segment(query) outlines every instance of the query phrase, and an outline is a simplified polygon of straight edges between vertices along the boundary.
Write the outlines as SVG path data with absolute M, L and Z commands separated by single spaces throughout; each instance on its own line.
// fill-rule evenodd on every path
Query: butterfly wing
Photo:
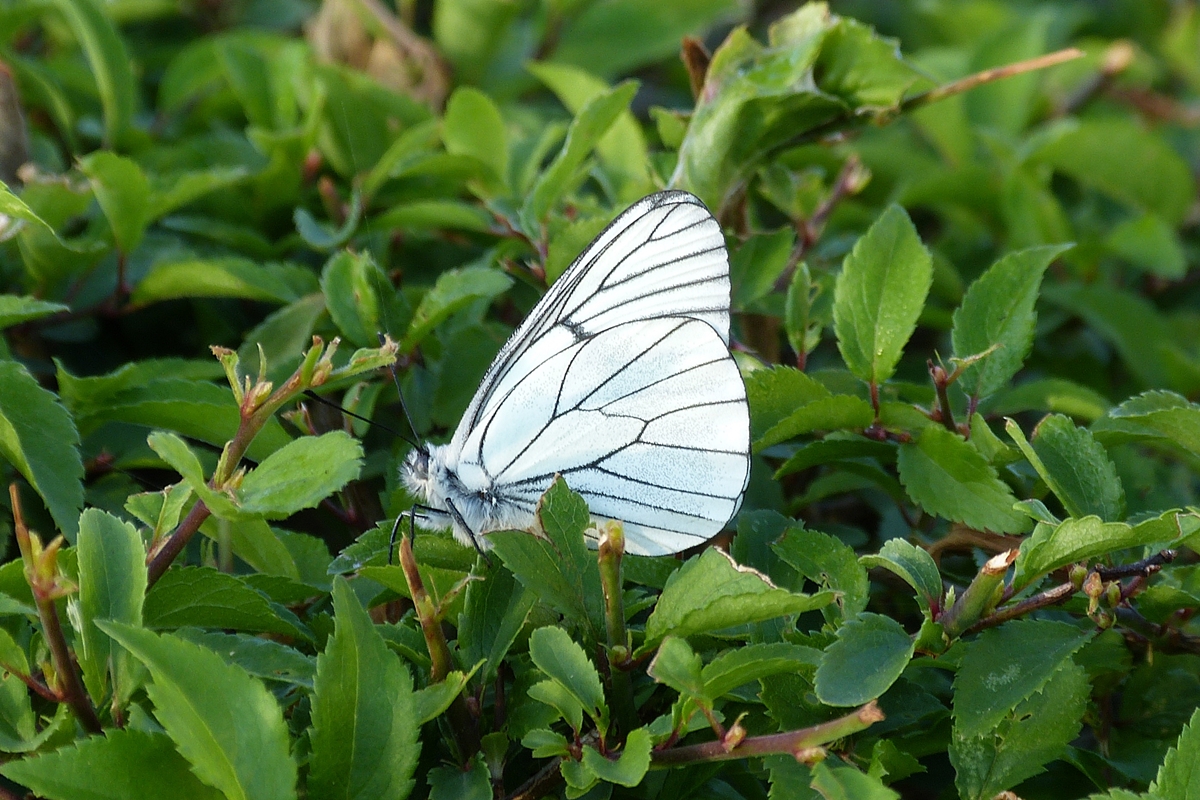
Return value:
M 594 515 L 623 520 L 628 552 L 646 555 L 672 553 L 700 543 L 717 533 L 738 509 L 749 476 L 749 419 L 743 383 L 723 338 L 706 322 L 684 316 L 623 323 L 570 345 L 521 377 L 499 398 L 490 404 L 479 424 L 467 435 L 456 468 L 464 487 L 490 487 L 501 507 L 531 513 L 556 474 L 562 474 L 570 486 L 584 497 Z
M 728 344 L 730 288 L 728 258 L 720 226 L 699 199 L 684 191 L 658 192 L 639 201 L 615 219 L 560 276 L 502 348 L 485 375 L 452 440 L 450 452 L 459 451 L 496 402 L 540 365 L 590 336 L 624 323 L 664 317 L 688 317 L 704 321 Z

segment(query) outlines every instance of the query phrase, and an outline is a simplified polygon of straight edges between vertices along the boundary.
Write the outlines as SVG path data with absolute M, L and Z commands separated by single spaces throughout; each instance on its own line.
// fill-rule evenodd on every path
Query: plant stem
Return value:
M 981 71 L 914 96 L 902 102 L 900 106 L 900 113 L 905 113 L 920 107 L 934 103 L 951 96 L 963 93 L 982 85 L 1029 72 L 1043 69 L 1082 57 L 1086 54 L 1080 49 L 1071 47 L 1040 56 Z
M 446 679 L 453 663 L 450 651 L 443 632 L 437 608 L 424 586 L 417 565 L 410 536 L 401 536 L 399 548 L 399 559 L 431 660 L 430 683 L 440 683 Z M 477 718 L 470 712 L 463 694 L 459 692 L 447 711 L 447 721 L 452 732 L 460 763 L 465 766 L 480 748 Z
M 927 360 L 927 366 L 935 386 L 938 405 L 938 415 L 943 426 L 952 432 L 958 433 L 948 395 L 948 387 L 952 379 L 941 366 L 933 364 L 932 360 Z
M 732 749 L 726 750 L 723 742 L 718 740 L 695 745 L 676 747 L 652 753 L 651 768 L 664 768 L 694 763 L 720 761 L 779 754 L 795 755 L 801 751 L 837 740 L 865 729 L 876 722 L 882 721 L 884 716 L 875 701 L 871 701 L 850 714 L 828 722 L 795 731 L 747 738 Z
M 995 603 L 1007 569 L 1017 557 L 1018 550 L 1011 549 L 988 560 L 953 606 L 937 620 L 951 639 L 956 638 L 973 626 Z
M 158 547 L 149 556 L 147 567 L 147 589 L 153 586 L 162 576 L 186 546 L 190 539 L 212 513 L 203 502 L 198 500 L 173 533 L 163 539 Z
M 607 653 L 614 708 L 620 732 L 624 734 L 637 727 L 638 722 L 628 667 L 630 649 L 623 605 L 621 563 L 625 542 L 621 523 L 608 523 L 599 541 L 598 552 L 599 568 L 605 605 L 607 644 Z
M 56 585 L 58 576 L 50 573 L 57 571 L 52 551 L 56 544 L 42 551 L 39 543 L 36 547 L 24 520 L 17 483 L 8 486 L 14 523 L 14 531 L 24 563 L 25 575 L 30 587 L 42 626 L 44 639 L 50 651 L 60 687 L 61 698 L 70 708 L 82 726 L 90 733 L 100 733 L 103 727 L 85 691 L 65 639 L 55 604 L 56 597 L 61 596 Z

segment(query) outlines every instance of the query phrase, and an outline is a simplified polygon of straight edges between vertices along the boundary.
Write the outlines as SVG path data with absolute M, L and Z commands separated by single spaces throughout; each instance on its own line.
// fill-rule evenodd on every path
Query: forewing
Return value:
M 653 194 L 634 204 L 610 224 L 559 278 L 503 347 L 485 375 L 453 438 L 452 449 L 460 449 L 496 403 L 541 365 L 600 332 L 628 323 L 670 317 L 688 317 L 706 322 L 726 345 L 728 341 L 730 292 L 728 258 L 720 226 L 697 197 L 685 192 L 672 191 Z
M 672 553 L 700 543 L 717 533 L 738 509 L 749 476 L 749 420 L 744 385 L 722 337 L 705 322 L 687 318 L 666 318 L 622 324 L 572 345 L 543 362 L 517 382 L 494 404 L 465 442 L 457 472 L 467 485 L 489 485 L 500 500 L 531 511 L 556 474 L 564 474 L 570 487 L 582 494 L 595 515 L 625 521 L 628 551 L 639 554 Z

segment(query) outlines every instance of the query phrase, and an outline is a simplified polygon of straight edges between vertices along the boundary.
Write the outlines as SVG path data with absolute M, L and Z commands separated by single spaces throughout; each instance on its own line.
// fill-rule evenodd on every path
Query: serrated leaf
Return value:
M 898 459 L 899 478 L 910 497 L 928 512 L 956 522 L 962 522 L 975 529 L 1004 533 L 1022 532 L 1028 528 L 1028 518 L 1012 509 L 1016 499 L 1009 488 L 1000 481 L 994 468 L 967 442 L 957 435 L 939 426 L 924 427 L 916 443 L 901 444 Z
M 1129 399 L 1112 409 L 1092 426 L 1092 431 L 1107 441 L 1111 439 L 1118 441 L 1139 440 L 1158 440 L 1174 444 L 1196 455 L 1200 455 L 1200 406 L 1173 392 L 1163 391 L 1149 391 Z
M 578 734 L 582 729 L 584 710 L 583 706 L 573 693 L 562 684 L 552 679 L 547 679 L 529 687 L 527 694 L 529 698 L 549 706 L 554 709 L 563 720 L 571 727 L 572 731 Z
M 771 547 L 773 552 L 803 575 L 824 588 L 840 593 L 837 602 L 843 619 L 850 619 L 865 609 L 869 592 L 869 583 L 866 571 L 859 563 L 853 549 L 838 539 L 827 534 L 792 526 Z
M 859 705 L 880 696 L 894 683 L 911 659 L 914 647 L 913 640 L 895 620 L 878 614 L 861 612 L 855 618 L 847 620 L 837 631 L 837 641 L 830 645 L 817 669 L 814 684 L 818 698 L 827 705 L 838 706 Z
M 889 570 L 901 578 L 916 590 L 918 604 L 923 612 L 928 614 L 931 607 L 940 603 L 943 590 L 942 580 L 936 563 L 927 551 L 902 539 L 896 538 L 887 541 L 877 555 L 864 555 L 858 560 L 866 568 L 879 567 Z
M 992 729 L 973 736 L 964 736 L 956 726 L 949 747 L 950 760 L 957 770 L 956 785 L 965 800 L 989 800 L 1022 781 L 1043 771 L 1046 763 L 1062 755 L 1068 743 L 1078 735 L 1090 692 L 1090 685 L 1085 670 L 1068 659 L 1056 671 L 1038 692 L 1023 700 Z
M 651 649 L 667 635 L 685 637 L 698 633 L 800 613 L 824 606 L 834 599 L 833 593 L 823 592 L 812 595 L 797 594 L 774 586 L 764 575 L 750 568 L 739 566 L 721 550 L 710 548 L 687 562 L 672 574 L 646 624 L 646 642 L 639 651 Z
M 81 644 L 76 653 L 88 692 L 98 707 L 104 698 L 111 668 L 115 698 L 127 700 L 136 687 L 135 664 L 123 649 L 114 646 L 108 636 L 95 627 L 95 620 L 111 620 L 135 626 L 141 626 L 144 594 L 147 586 L 146 553 L 141 537 L 132 525 L 98 509 L 86 509 L 81 516 L 77 547 L 79 587 L 78 612 Z
M 1020 590 L 1040 576 L 1065 565 L 1094 558 L 1123 549 L 1171 541 L 1183 533 L 1177 521 L 1177 511 L 1168 511 L 1158 517 L 1145 520 L 1137 525 L 1122 523 L 1107 523 L 1095 516 L 1066 520 L 1059 523 L 1039 522 L 1030 536 L 1022 542 L 1013 577 L 1013 589 Z
M 1197 710 L 1183 729 L 1175 745 L 1168 751 L 1156 778 L 1150 787 L 1150 793 L 1165 800 L 1183 800 L 1200 796 L 1200 710 Z
M 599 675 L 583 650 L 562 628 L 549 626 L 536 629 L 529 639 L 529 654 L 535 665 L 544 673 L 570 693 L 602 730 L 606 727 L 608 712 Z
M 494 568 L 482 576 L 482 580 L 473 581 L 466 587 L 463 612 L 458 619 L 458 647 L 465 663 L 473 663 L 483 659 L 486 663 L 481 677 L 484 682 L 490 682 L 516 639 L 537 599 L 535 591 L 519 585 L 514 575 L 508 569 Z
M 1091 639 L 1093 633 L 1065 623 L 1043 620 L 1018 620 L 983 632 L 976 640 L 968 644 L 960 668 L 955 677 L 953 710 L 956 734 L 965 738 L 973 738 L 992 731 L 1005 716 L 1022 701 L 1041 690 L 1067 659 Z
M 819 465 L 845 460 L 871 458 L 883 463 L 894 463 L 897 453 L 896 444 L 881 442 L 850 434 L 844 434 L 836 437 L 831 436 L 823 439 L 806 443 L 782 464 L 775 472 L 775 479 Z
M 766 431 L 754 444 L 755 451 L 759 451 L 794 437 L 816 431 L 861 430 L 871 425 L 875 417 L 874 411 L 867 401 L 852 395 L 836 395 L 815 400 L 800 407 Z
M 825 800 L 899 800 L 900 795 L 882 784 L 879 779 L 848 766 L 830 767 L 822 762 L 813 767 L 813 777 L 811 785 Z
M 229 664 L 236 664 L 255 677 L 288 683 L 312 689 L 317 668 L 314 658 L 284 644 L 257 636 L 201 630 L 197 628 L 183 628 L 175 631 L 175 636 L 203 646 L 216 653 Z
M 280 707 L 263 685 L 239 667 L 226 664 L 219 656 L 202 647 L 167 634 L 161 635 L 118 623 L 97 622 L 102 629 L 137 657 L 149 669 L 153 682 L 146 688 L 158 719 L 199 778 L 218 789 L 232 800 L 291 800 L 296 797 L 297 767 L 289 752 L 288 732 Z
M 242 512 L 249 515 L 260 515 L 269 519 L 283 519 L 304 508 L 311 508 L 358 476 L 362 463 L 363 451 L 360 443 L 344 431 L 333 431 L 322 435 L 302 437 L 277 450 L 246 475 L 237 491 Z
M 494 797 L 489 771 L 481 754 L 477 755 L 469 762 L 467 770 L 456 767 L 437 767 L 430 770 L 427 781 L 430 787 L 429 800 L 490 800 Z
M 236 577 L 208 567 L 177 567 L 167 571 L 146 596 L 143 608 L 144 623 L 148 628 L 165 629 L 187 626 L 274 633 L 305 638 L 303 633 L 291 622 L 282 618 L 263 595 L 249 587 Z
M 528 732 L 521 740 L 521 745 L 532 751 L 531 755 L 535 758 L 543 758 L 557 756 L 566 756 L 570 753 L 566 737 L 559 733 L 545 729 L 535 729 Z
M 333 587 L 335 631 L 318 659 L 312 706 L 311 755 L 308 788 L 315 797 L 405 800 L 413 785 L 413 775 L 420 750 L 419 721 L 416 715 L 411 676 L 402 662 L 390 651 L 344 578 L 336 578 Z
M 539 599 L 575 622 L 590 625 L 596 633 L 604 630 L 603 613 L 603 600 L 596 557 L 587 550 L 583 533 L 591 521 L 587 506 L 581 497 L 570 490 L 564 480 L 557 479 L 540 501 L 537 512 L 545 537 L 517 531 L 499 531 L 487 535 L 499 557 L 522 584 L 535 592 Z
M 980 354 L 992 348 L 997 349 L 965 369 L 958 381 L 965 392 L 976 397 L 986 397 L 1005 385 L 1019 370 L 1032 347 L 1036 317 L 1034 307 L 1044 273 L 1050 262 L 1072 245 L 1051 245 L 1031 248 L 1008 254 L 996 262 L 971 285 L 954 315 L 952 339 L 955 356 L 960 359 Z
M 1123 519 L 1125 515 L 1125 494 L 1115 467 L 1104 449 L 1086 429 L 1078 428 L 1066 416 L 1052 415 L 1043 419 L 1034 430 L 1032 446 L 1024 437 L 1016 423 L 1010 420 L 1006 427 L 1010 435 L 1051 490 L 1058 498 L 1070 516 L 1078 518 L 1093 515 L 1107 521 Z
M 165 733 L 126 729 L 107 729 L 104 736 L 92 737 L 33 758 L 9 762 L 0 768 L 0 774 L 27 787 L 46 800 L 154 800 L 165 797 L 193 798 L 197 800 L 218 800 L 226 796 L 216 789 L 201 782 L 191 770 L 187 761 L 176 750 L 173 741 Z
M 53 393 L 43 389 L 21 364 L 13 361 L 0 361 L 0 384 L 5 388 L 0 394 L 0 452 L 25 478 L 41 497 L 60 531 L 70 540 L 74 540 L 78 527 L 79 512 L 83 505 L 83 465 L 79 450 L 79 436 L 74 422 Z
M 758 440 L 769 430 L 794 413 L 797 409 L 813 402 L 831 397 L 831 391 L 806 374 L 792 367 L 775 366 L 770 368 L 754 370 L 745 377 L 747 397 L 751 413 L 752 439 Z
M 891 205 L 859 240 L 845 260 L 835 287 L 834 304 L 834 326 L 839 349 L 850 371 L 858 378 L 876 386 L 891 377 L 904 347 L 915 328 L 932 280 L 932 259 L 907 214 L 900 206 Z

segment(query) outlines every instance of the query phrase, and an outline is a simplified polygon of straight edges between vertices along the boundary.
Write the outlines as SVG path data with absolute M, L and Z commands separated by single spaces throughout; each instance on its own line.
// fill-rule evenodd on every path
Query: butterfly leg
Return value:
M 489 569 L 492 567 L 492 562 L 481 546 L 478 538 L 450 499 L 446 498 L 447 505 L 452 516 L 455 522 L 459 525 L 467 532 L 479 555 L 483 558 Z
M 407 516 L 410 521 L 410 541 L 415 541 L 415 518 L 418 510 L 436 510 L 427 506 L 416 504 L 407 513 L 401 512 L 397 517 L 395 521 L 390 535 L 388 553 L 386 564 L 391 566 L 395 547 L 396 537 L 402 520 Z

